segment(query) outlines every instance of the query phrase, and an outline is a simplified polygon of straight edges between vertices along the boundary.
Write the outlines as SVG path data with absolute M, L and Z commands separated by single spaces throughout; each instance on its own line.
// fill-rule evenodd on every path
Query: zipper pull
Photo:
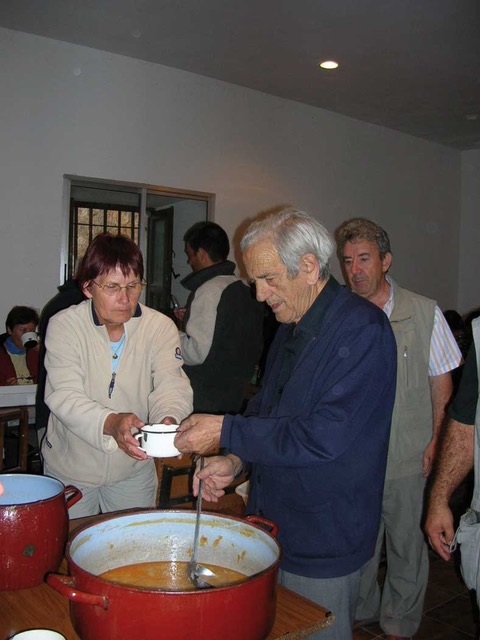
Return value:
M 108 395 L 109 399 L 111 399 L 115 384 L 116 373 L 114 372 L 113 371 L 112 376 L 108 390 Z
M 403 357 L 405 365 L 405 381 L 407 386 L 409 385 L 408 368 L 408 348 L 406 345 L 404 348 Z

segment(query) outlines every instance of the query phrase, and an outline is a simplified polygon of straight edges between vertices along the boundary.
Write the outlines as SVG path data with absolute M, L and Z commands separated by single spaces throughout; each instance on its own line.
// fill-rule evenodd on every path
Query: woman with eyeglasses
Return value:
M 77 273 L 77 280 L 87 300 L 58 313 L 50 319 L 47 331 L 45 364 L 47 372 L 45 400 L 51 411 L 46 436 L 43 441 L 44 473 L 82 490 L 83 498 L 68 511 L 71 518 L 137 507 L 154 508 L 157 490 L 157 478 L 154 462 L 140 448 L 134 434 L 146 423 L 176 424 L 192 412 L 192 390 L 188 379 L 183 370 L 178 331 L 172 321 L 164 315 L 139 303 L 143 282 L 144 269 L 141 251 L 134 242 L 126 237 L 105 233 L 97 236 L 90 244 Z

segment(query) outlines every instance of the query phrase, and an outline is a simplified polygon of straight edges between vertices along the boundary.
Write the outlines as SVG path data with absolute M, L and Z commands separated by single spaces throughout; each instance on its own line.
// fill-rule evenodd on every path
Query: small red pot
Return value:
M 0 480 L 4 487 L 4 493 L 0 497 L 0 590 L 13 590 L 36 586 L 43 583 L 45 575 L 49 572 L 57 570 L 62 560 L 68 535 L 68 508 L 77 502 L 82 496 L 81 491 L 72 486 L 66 487 L 59 481 L 50 477 L 25 474 L 1 474 Z
M 244 582 L 227 587 L 185 592 L 173 592 L 124 586 L 106 581 L 97 576 L 110 569 L 139 562 L 164 561 L 188 561 L 191 556 L 196 513 L 189 511 L 156 511 L 152 510 L 113 516 L 75 532 L 67 546 L 66 556 L 71 576 L 52 574 L 47 577 L 48 584 L 70 599 L 70 613 L 75 630 L 82 640 L 117 640 L 122 637 L 131 640 L 157 640 L 162 637 L 171 640 L 191 640 L 198 637 L 214 640 L 262 640 L 268 636 L 275 619 L 277 579 L 280 547 L 274 536 L 278 530 L 272 522 L 250 516 L 247 520 L 210 513 L 201 513 L 199 562 L 216 564 L 238 570 L 250 577 Z M 268 532 L 260 524 L 268 526 L 272 531 Z

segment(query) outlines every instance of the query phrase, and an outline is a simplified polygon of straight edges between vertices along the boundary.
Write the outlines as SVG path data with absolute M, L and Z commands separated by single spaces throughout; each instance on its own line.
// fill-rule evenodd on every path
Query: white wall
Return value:
M 480 307 L 479 263 L 480 257 L 480 150 L 462 152 L 462 211 L 460 233 L 460 244 L 461 250 L 459 258 L 459 288 L 458 305 L 463 314 Z
M 457 306 L 460 212 L 461 152 L 321 110 L 170 68 L 0 28 L 0 64 L 2 95 L 0 102 L 1 145 L 0 200 L 0 272 L 3 276 L 0 303 L 0 323 L 13 304 L 30 304 L 40 308 L 54 292 L 59 281 L 61 248 L 65 226 L 65 211 L 62 202 L 63 174 L 69 174 L 212 192 L 216 193 L 215 218 L 235 238 L 240 225 L 260 211 L 288 202 L 315 214 L 331 232 L 345 217 L 368 216 L 382 223 L 390 234 L 394 252 L 393 275 L 406 286 L 438 299 L 443 308 Z

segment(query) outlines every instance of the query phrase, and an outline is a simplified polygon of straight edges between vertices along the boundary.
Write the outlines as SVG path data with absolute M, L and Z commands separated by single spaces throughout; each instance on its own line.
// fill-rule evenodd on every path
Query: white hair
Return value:
M 275 248 L 281 260 L 286 267 L 289 276 L 294 277 L 298 274 L 301 257 L 309 253 L 316 255 L 320 269 L 320 277 L 323 281 L 330 276 L 329 260 L 334 250 L 334 243 L 328 232 L 317 220 L 306 213 L 293 208 L 287 208 L 254 222 L 248 227 L 241 241 L 240 246 L 243 251 L 263 239 L 269 239 Z

